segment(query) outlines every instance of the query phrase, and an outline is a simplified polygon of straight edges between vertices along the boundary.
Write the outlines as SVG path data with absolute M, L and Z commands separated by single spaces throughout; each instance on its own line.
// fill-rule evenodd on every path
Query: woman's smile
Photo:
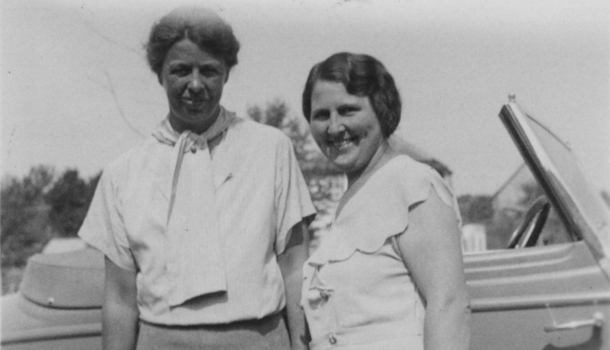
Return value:
M 337 138 L 333 139 L 331 138 L 327 139 L 327 144 L 331 145 L 338 150 L 341 150 L 346 149 L 350 146 L 356 143 L 357 143 L 358 138 L 356 137 L 347 137 L 349 136 L 342 138 Z
M 182 100 L 185 105 L 194 110 L 201 110 L 204 108 L 205 104 L 207 101 L 207 99 L 201 98 L 183 98 Z

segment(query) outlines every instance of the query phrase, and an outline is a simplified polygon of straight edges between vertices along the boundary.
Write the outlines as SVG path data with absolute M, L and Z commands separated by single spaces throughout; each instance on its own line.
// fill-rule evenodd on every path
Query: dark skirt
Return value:
M 279 314 L 266 317 L 260 320 L 242 321 L 224 325 L 180 326 L 163 326 L 140 322 L 140 327 L 137 346 L 136 350 L 217 350 L 241 350 L 245 349 L 252 350 L 281 350 L 290 349 L 289 337 L 283 317 Z

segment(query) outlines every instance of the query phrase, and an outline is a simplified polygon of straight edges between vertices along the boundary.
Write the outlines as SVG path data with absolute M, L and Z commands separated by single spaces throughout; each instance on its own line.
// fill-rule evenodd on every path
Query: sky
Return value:
M 436 157 L 454 172 L 452 183 L 457 194 L 493 194 L 522 163 L 497 114 L 513 93 L 521 107 L 566 141 L 580 160 L 595 189 L 610 189 L 610 3 L 604 0 L 464 0 L 456 1 L 434 0 L 270 0 L 266 1 L 222 0 L 197 1 L 75 0 L 3 0 L 0 4 L 0 110 L 1 124 L 0 171 L 3 176 L 24 176 L 33 165 L 52 165 L 58 173 L 73 167 L 85 177 L 92 176 L 117 157 L 139 143 L 168 112 L 165 94 L 147 65 L 143 48 L 152 24 L 176 6 L 188 3 L 212 7 L 232 25 L 241 46 L 238 65 L 232 70 L 223 94 L 222 105 L 244 117 L 249 106 L 266 104 L 275 99 L 285 100 L 293 114 L 301 118 L 300 97 L 310 67 L 334 53 L 344 51 L 370 54 L 379 59 L 394 77 L 403 98 L 403 116 L 396 134 Z

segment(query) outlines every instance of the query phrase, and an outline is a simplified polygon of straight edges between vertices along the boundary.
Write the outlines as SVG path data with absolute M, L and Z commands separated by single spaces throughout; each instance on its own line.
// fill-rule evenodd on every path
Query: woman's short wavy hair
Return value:
M 401 99 L 393 78 L 381 62 L 369 55 L 343 52 L 331 55 L 326 60 L 315 65 L 310 72 L 302 96 L 302 107 L 305 118 L 310 122 L 311 112 L 311 101 L 312 93 L 315 83 L 320 80 L 342 83 L 349 94 L 364 97 L 368 97 L 374 111 L 380 123 L 383 135 L 387 138 L 395 131 L 400 121 L 401 111 Z
M 228 71 L 238 63 L 237 55 L 240 47 L 239 43 L 233 33 L 232 27 L 212 10 L 205 8 L 189 6 L 174 9 L 152 26 L 148 42 L 145 46 L 149 65 L 152 71 L 159 77 L 167 54 L 174 44 L 184 39 L 190 40 L 203 50 L 223 60 Z

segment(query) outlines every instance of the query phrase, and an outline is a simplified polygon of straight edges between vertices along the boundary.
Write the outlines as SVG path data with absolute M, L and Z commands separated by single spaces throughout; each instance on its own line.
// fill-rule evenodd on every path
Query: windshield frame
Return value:
M 596 213 L 590 213 L 584 212 L 581 205 L 558 170 L 540 139 L 529 123 L 533 122 L 551 136 L 571 154 L 571 149 L 546 127 L 537 120 L 523 112 L 515 102 L 510 102 L 502 107 L 499 116 L 532 173 L 548 197 L 568 231 L 576 235 L 578 239 L 582 239 L 588 245 L 594 256 L 604 268 L 606 272 L 610 277 L 610 264 L 607 260 L 610 252 L 610 237 L 609 210 L 601 204 L 601 195 L 599 199 L 601 208 L 596 204 Z M 591 223 L 593 214 L 602 214 L 597 217 Z M 567 192 L 568 197 L 560 195 Z

